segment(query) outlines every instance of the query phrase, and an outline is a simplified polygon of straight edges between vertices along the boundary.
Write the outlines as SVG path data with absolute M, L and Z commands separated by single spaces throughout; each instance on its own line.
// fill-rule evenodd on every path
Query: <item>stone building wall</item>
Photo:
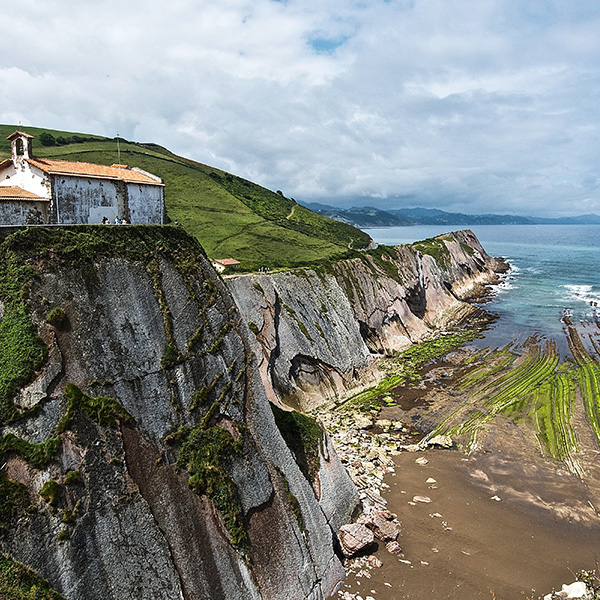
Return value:
M 48 213 L 48 202 L 44 201 L 35 202 L 31 201 L 8 200 L 0 202 L 0 224 L 13 225 L 34 225 L 47 223 Z

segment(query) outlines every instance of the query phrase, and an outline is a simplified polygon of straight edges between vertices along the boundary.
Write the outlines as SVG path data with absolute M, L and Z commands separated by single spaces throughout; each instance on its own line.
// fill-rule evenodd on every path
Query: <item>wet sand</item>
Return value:
M 574 580 L 574 573 L 582 569 L 594 569 L 600 562 L 600 523 L 588 524 L 560 516 L 540 506 L 552 504 L 552 500 L 568 505 L 570 489 L 574 515 L 582 502 L 580 494 L 584 489 L 578 479 L 566 474 L 554 493 L 551 481 L 525 474 L 521 464 L 515 460 L 513 478 L 530 477 L 523 485 L 535 484 L 536 496 L 528 498 L 509 493 L 510 489 L 490 487 L 495 462 L 490 454 L 468 459 L 456 450 L 431 450 L 422 453 L 403 453 L 396 457 L 396 473 L 385 480 L 390 487 L 386 494 L 389 509 L 398 515 L 403 528 L 399 541 L 403 549 L 403 556 L 392 556 L 382 545 L 375 555 L 383 562 L 383 567 L 367 570 L 371 577 L 350 575 L 340 590 L 361 595 L 363 600 L 370 596 L 378 600 L 393 600 L 408 598 L 417 600 L 450 599 L 463 600 L 537 598 Z M 511 470 L 510 457 L 503 456 L 503 474 Z M 432 503 L 412 502 L 414 496 L 427 496 Z M 421 466 L 414 461 L 421 457 L 427 458 L 429 464 Z M 425 483 L 429 477 L 437 483 Z

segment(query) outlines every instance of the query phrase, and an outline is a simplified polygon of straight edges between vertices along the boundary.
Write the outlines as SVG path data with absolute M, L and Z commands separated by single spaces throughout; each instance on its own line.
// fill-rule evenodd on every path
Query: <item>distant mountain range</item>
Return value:
M 575 224 L 579 225 L 592 224 L 600 224 L 600 216 L 595 214 L 588 214 L 570 217 L 552 218 L 491 214 L 470 215 L 461 213 L 453 213 L 436 209 L 416 208 L 396 209 L 384 211 L 373 207 L 353 207 L 346 209 L 318 203 L 302 203 L 308 208 L 315 212 L 339 221 L 361 228 L 376 227 L 424 225 L 446 225 L 453 226 L 526 224 Z

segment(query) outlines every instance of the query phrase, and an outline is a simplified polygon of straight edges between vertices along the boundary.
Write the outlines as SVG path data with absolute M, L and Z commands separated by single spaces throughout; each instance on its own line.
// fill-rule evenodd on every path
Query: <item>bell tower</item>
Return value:
M 24 159 L 33 158 L 32 142 L 35 136 L 33 136 L 21 131 L 16 131 L 6 138 L 11 141 L 12 155 L 12 161 L 15 166 Z

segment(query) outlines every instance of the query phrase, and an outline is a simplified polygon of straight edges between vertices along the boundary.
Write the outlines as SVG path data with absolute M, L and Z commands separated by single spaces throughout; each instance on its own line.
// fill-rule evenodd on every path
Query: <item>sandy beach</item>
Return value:
M 384 480 L 390 487 L 385 495 L 390 510 L 397 514 L 402 526 L 401 542 L 403 556 L 390 555 L 382 545 L 375 554 L 383 563 L 383 567 L 351 573 L 341 590 L 357 594 L 365 600 L 369 596 L 379 600 L 414 599 L 485 599 L 511 600 L 519 598 L 537 598 L 574 580 L 574 573 L 581 569 L 593 569 L 600 561 L 600 527 L 557 516 L 518 494 L 493 493 L 495 487 L 481 473 L 494 477 L 488 456 L 469 458 L 454 450 L 430 450 L 423 453 L 403 453 L 395 458 L 397 472 Z M 571 489 L 573 503 L 579 503 L 577 479 L 565 473 L 566 484 L 556 495 L 551 487 L 536 490 L 547 495 L 543 502 L 569 503 L 565 491 Z M 533 478 L 528 484 L 544 486 L 543 478 Z M 417 464 L 416 459 L 424 457 L 429 461 L 426 465 Z M 429 498 L 431 502 L 413 501 L 415 496 Z M 518 477 L 518 467 L 513 474 Z

